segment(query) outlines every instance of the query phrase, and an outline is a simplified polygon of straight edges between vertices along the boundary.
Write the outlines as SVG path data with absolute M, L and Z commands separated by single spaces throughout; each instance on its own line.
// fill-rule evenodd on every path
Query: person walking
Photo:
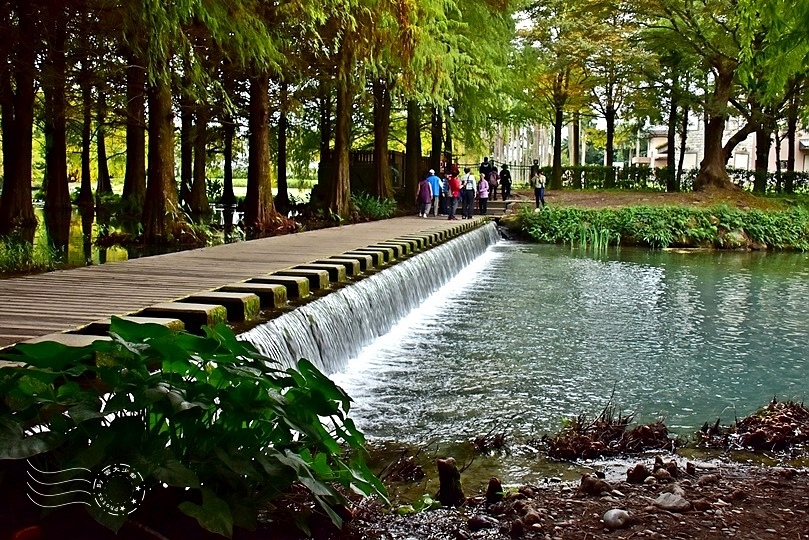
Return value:
M 483 161 L 479 167 L 479 173 L 483 175 L 487 178 L 493 167 L 492 162 L 490 162 L 488 157 L 484 157 Z
M 432 188 L 426 177 L 418 184 L 417 199 L 417 203 L 419 211 L 419 217 L 426 218 L 429 212 L 432 201 Z
M 438 214 L 439 199 L 441 190 L 441 180 L 435 174 L 434 169 L 430 169 L 427 179 L 431 187 L 432 199 L 432 209 L 434 216 L 437 216 Z M 428 208 L 427 214 L 430 213 Z
M 485 177 L 481 177 L 481 178 L 478 184 L 478 190 L 479 212 L 480 215 L 487 215 L 487 207 L 489 192 L 489 180 Z
M 499 177 L 499 175 L 496 167 L 493 167 L 488 177 L 489 191 L 489 196 L 491 200 L 497 200 L 497 192 Z
M 536 204 L 536 208 L 539 209 L 541 204 L 543 208 L 545 207 L 544 192 L 545 190 L 546 178 L 539 168 L 535 171 L 534 171 L 532 166 L 532 175 L 529 181 L 529 183 L 534 189 Z
M 510 197 L 512 182 L 511 174 L 507 167 L 507 164 L 503 164 L 502 169 L 500 173 L 500 181 L 502 201 L 506 201 Z
M 458 220 L 455 215 L 461 191 L 461 184 L 458 175 L 450 174 L 448 181 L 448 190 L 447 195 L 449 200 L 448 215 L 448 220 Z
M 476 188 L 476 184 L 474 176 L 470 173 L 471 169 L 469 167 L 465 167 L 464 171 L 465 173 L 461 180 L 462 187 L 461 191 L 462 201 L 462 213 L 464 219 L 471 219 L 473 216 L 473 210 Z

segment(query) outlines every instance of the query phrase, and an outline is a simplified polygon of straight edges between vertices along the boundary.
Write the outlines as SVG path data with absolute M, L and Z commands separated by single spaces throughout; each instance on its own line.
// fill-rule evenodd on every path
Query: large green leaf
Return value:
M 195 518 L 202 527 L 212 532 L 220 534 L 229 538 L 232 537 L 233 523 L 232 515 L 228 504 L 217 496 L 210 488 L 202 487 L 201 489 L 203 501 L 201 506 L 187 501 L 180 504 L 179 507 L 181 511 L 190 516 Z
M 25 459 L 43 453 L 47 452 L 55 448 L 60 444 L 62 439 L 56 434 L 47 432 L 26 436 L 21 426 L 11 418 L 0 416 L 0 459 Z

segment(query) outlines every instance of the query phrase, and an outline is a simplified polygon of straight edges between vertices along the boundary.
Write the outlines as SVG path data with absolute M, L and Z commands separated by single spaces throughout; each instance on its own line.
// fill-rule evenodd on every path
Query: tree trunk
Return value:
M 332 106 L 331 89 L 327 81 L 321 81 L 319 89 L 319 110 L 320 146 L 319 150 L 320 156 L 320 162 L 318 172 L 317 198 L 322 203 L 325 193 L 330 189 L 329 187 L 331 180 L 331 171 L 334 165 L 334 160 L 330 149 L 332 134 L 332 124 L 331 120 Z
M 707 118 L 704 143 L 704 157 L 700 165 L 700 170 L 694 182 L 694 190 L 702 190 L 712 187 L 723 189 L 733 189 L 734 185 L 730 181 L 726 170 L 727 158 L 722 144 L 722 140 L 727 114 L 727 106 L 729 101 L 735 73 L 736 65 L 731 60 L 721 59 L 714 63 L 717 71 L 713 94 L 707 104 L 706 111 Z
M 554 124 L 553 122 L 554 132 L 554 137 L 552 178 L 550 184 L 550 189 L 562 189 L 562 172 L 561 157 L 562 151 L 561 144 L 563 123 L 564 121 L 563 115 L 564 113 L 561 105 L 557 105 L 555 109 Z
M 786 170 L 784 182 L 784 191 L 790 194 L 794 192 L 795 160 L 795 147 L 797 135 L 797 129 L 799 114 L 799 93 L 796 92 L 790 99 L 787 111 L 787 139 L 788 143 Z
M 122 197 L 130 207 L 136 210 L 142 206 L 146 191 L 146 155 L 145 122 L 145 88 L 146 78 L 145 71 L 137 62 L 135 57 L 131 54 L 126 73 L 127 78 L 126 133 L 126 170 Z
M 27 239 L 33 240 L 33 232 L 36 225 L 32 200 L 32 188 L 33 116 L 35 96 L 34 84 L 35 64 L 35 24 L 36 16 L 30 3 L 19 1 L 18 8 L 19 33 L 26 38 L 18 42 L 17 63 L 8 69 L 4 60 L 0 77 L 0 107 L 2 114 L 4 177 L 2 196 L 0 200 L 0 236 L 7 236 L 19 228 Z M 0 46 L 4 48 L 12 46 L 8 43 Z
M 183 208 L 187 208 L 191 201 L 191 187 L 193 180 L 193 172 L 194 146 L 193 142 L 194 126 L 193 110 L 191 102 L 187 97 L 183 96 L 180 100 L 180 181 L 179 200 Z
M 423 172 L 420 165 L 421 157 L 420 109 L 419 105 L 415 100 L 411 99 L 407 104 L 406 145 L 406 149 L 404 179 L 404 199 L 405 207 L 412 207 L 415 203 L 418 183 Z
M 42 75 L 44 100 L 45 172 L 44 178 L 45 192 L 45 213 L 61 212 L 71 207 L 67 171 L 66 114 L 66 99 L 65 88 L 66 66 L 65 52 L 66 34 L 65 12 L 57 8 L 50 15 L 52 19 L 48 22 L 47 39 L 47 52 Z M 59 231 L 54 235 L 60 240 L 68 235 Z M 64 220 L 58 220 L 61 224 Z
M 193 131 L 193 181 L 191 187 L 189 202 L 189 207 L 192 220 L 198 223 L 203 223 L 210 217 L 211 211 L 207 195 L 206 177 L 208 125 L 207 105 L 200 103 L 195 106 L 195 123 Z
M 615 157 L 614 141 L 615 133 L 615 129 L 616 111 L 612 103 L 608 103 L 605 111 L 606 131 L 606 148 L 605 153 L 607 169 L 605 183 L 605 188 L 613 188 L 616 184 L 616 171 L 614 167 Z
M 675 187 L 677 191 L 681 191 L 681 181 L 683 170 L 684 158 L 687 148 L 687 137 L 689 117 L 689 107 L 687 104 L 683 104 L 682 111 L 680 142 L 680 149 L 677 167 Z
M 97 143 L 98 173 L 96 195 L 98 197 L 105 193 L 112 193 L 112 189 L 108 165 L 107 156 L 105 134 L 107 106 L 105 93 L 99 91 L 97 110 Z
M 223 121 L 224 141 L 223 158 L 224 164 L 223 191 L 221 201 L 222 204 L 228 206 L 236 204 L 236 199 L 233 187 L 233 171 L 232 167 L 233 157 L 233 142 L 235 134 L 235 125 L 230 115 L 227 115 Z
M 270 114 L 269 99 L 269 77 L 266 73 L 251 78 L 250 85 L 248 173 L 247 192 L 245 200 L 245 222 L 250 236 L 256 236 L 269 229 L 272 220 L 275 215 L 275 210 L 273 206 L 270 158 L 270 133 L 269 118 Z
M 286 215 L 290 205 L 289 191 L 287 173 L 287 146 L 288 124 L 288 110 L 289 106 L 288 99 L 289 90 L 287 81 L 281 80 L 279 120 L 277 140 L 278 144 L 278 179 L 277 183 L 278 189 L 274 202 L 276 210 Z
M 389 137 L 391 117 L 391 99 L 388 80 L 378 78 L 373 80 L 374 110 L 374 181 L 372 191 L 372 195 L 383 198 L 391 198 L 393 191 L 390 173 L 388 141 Z
M 337 84 L 336 122 L 335 130 L 334 167 L 329 188 L 325 193 L 324 206 L 340 217 L 344 218 L 348 217 L 350 197 L 350 173 L 349 156 L 350 119 L 352 104 L 350 85 L 346 77 L 338 77 Z
M 182 219 L 178 210 L 178 201 L 177 188 L 174 173 L 174 131 L 171 89 L 167 81 L 157 80 L 148 89 L 149 109 L 149 145 L 148 182 L 143 212 L 143 230 L 144 239 L 147 244 L 169 243 L 177 240 L 176 235 L 180 230 Z
M 91 175 L 91 155 L 92 113 L 92 87 L 90 79 L 89 62 L 85 58 L 82 62 L 82 68 L 80 74 L 81 79 L 82 119 L 81 150 L 81 183 L 78 204 L 83 216 L 93 215 L 93 199 Z
M 772 144 L 772 135 L 774 130 L 772 126 L 773 123 L 768 116 L 762 114 L 762 121 L 758 123 L 755 131 L 756 139 L 755 172 L 753 190 L 756 193 L 762 194 L 766 192 L 770 149 Z
M 431 168 L 436 171 L 440 170 L 442 143 L 442 117 L 440 109 L 436 106 L 432 107 L 431 130 L 431 142 L 430 165 Z
M 455 158 L 453 148 L 453 141 L 451 127 L 452 127 L 451 116 L 448 109 L 445 118 L 445 133 L 446 137 L 445 141 L 445 145 L 446 163 L 448 167 L 448 170 L 451 170 Z
M 676 163 L 674 148 L 676 144 L 677 111 L 678 107 L 676 85 L 678 78 L 674 75 L 674 83 L 670 92 L 670 103 L 667 127 L 667 149 L 666 172 L 666 192 L 678 192 Z M 650 165 L 654 168 L 654 163 Z
M 572 151 L 573 150 L 572 156 L 573 166 L 577 167 L 581 165 L 581 155 L 580 124 L 580 118 L 581 116 L 580 111 L 576 110 L 573 114 Z

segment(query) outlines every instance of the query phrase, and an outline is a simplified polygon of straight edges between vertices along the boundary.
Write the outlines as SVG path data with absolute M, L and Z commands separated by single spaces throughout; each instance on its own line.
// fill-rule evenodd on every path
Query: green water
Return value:
M 333 377 L 356 399 L 352 415 L 367 434 L 381 441 L 455 443 L 492 430 L 507 433 L 512 444 L 558 430 L 563 419 L 586 413 L 592 418 L 612 399 L 624 413 L 632 412 L 640 422 L 662 418 L 673 432 L 686 435 L 719 417 L 725 425 L 752 412 L 772 399 L 804 401 L 809 387 L 809 315 L 809 274 L 806 254 L 667 252 L 623 248 L 595 256 L 565 247 L 502 242 L 493 247 L 447 285 Z

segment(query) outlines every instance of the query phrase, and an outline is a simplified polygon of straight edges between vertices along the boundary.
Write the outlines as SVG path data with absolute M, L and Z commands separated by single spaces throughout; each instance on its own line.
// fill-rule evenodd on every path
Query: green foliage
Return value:
M 206 178 L 206 191 L 207 197 L 209 201 L 217 201 L 221 199 L 224 185 L 222 180 L 218 178 Z
M 351 398 L 306 360 L 301 359 L 295 369 L 280 370 L 274 361 L 259 354 L 250 344 L 239 341 L 225 325 L 205 329 L 205 336 L 177 333 L 157 324 L 139 325 L 113 317 L 110 331 L 111 341 L 99 341 L 85 348 L 71 348 L 52 342 L 19 345 L 4 359 L 24 363 L 25 367 L 0 366 L 0 459 L 22 460 L 36 455 L 49 460 L 53 468 L 84 467 L 91 469 L 122 463 L 135 467 L 152 486 L 166 485 L 188 490 L 179 510 L 197 519 L 204 528 L 230 537 L 234 526 L 253 527 L 258 512 L 295 485 L 306 486 L 321 509 L 338 527 L 342 523 L 333 506 L 346 502 L 332 484 L 339 484 L 366 495 L 383 495 L 384 488 L 363 463 L 364 438 L 347 415 Z M 114 529 L 123 523 L 96 511 L 96 518 Z
M 46 244 L 35 244 L 11 238 L 0 238 L 0 273 L 4 274 L 23 273 L 36 273 L 56 269 L 63 265 L 64 259 L 60 251 Z
M 721 206 L 707 209 L 684 207 L 649 207 L 639 206 L 619 209 L 585 209 L 570 207 L 548 208 L 538 213 L 525 208 L 518 216 L 516 222 L 518 228 L 536 241 L 552 243 L 564 243 L 601 249 L 609 245 L 630 244 L 661 248 L 674 246 L 732 248 L 755 246 L 783 249 L 809 250 L 809 210 L 800 206 L 781 211 L 742 210 Z
M 359 214 L 361 218 L 373 220 L 387 219 L 394 216 L 396 209 L 396 203 L 394 199 L 381 198 L 372 196 L 366 193 L 361 192 L 352 195 L 352 203 Z

